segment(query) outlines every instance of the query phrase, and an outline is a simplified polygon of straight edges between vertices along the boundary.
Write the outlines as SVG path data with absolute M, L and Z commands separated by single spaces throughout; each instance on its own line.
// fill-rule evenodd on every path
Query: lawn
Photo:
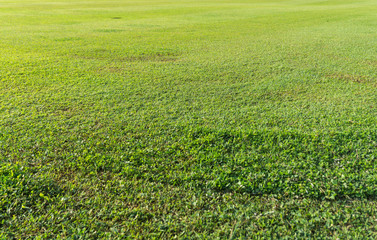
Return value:
M 202 0 L 157 0 L 151 1 L 117 0 L 113 1 L 97 0 L 80 1 L 68 0 L 5 0 L 0 2 L 0 239 L 248 239 L 357 239 L 377 239 L 377 0 Z

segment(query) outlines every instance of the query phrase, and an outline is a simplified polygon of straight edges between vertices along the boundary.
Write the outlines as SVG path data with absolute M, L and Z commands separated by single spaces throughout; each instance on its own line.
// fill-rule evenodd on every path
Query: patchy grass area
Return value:
M 6 239 L 48 238 L 97 239 L 185 238 L 190 239 L 286 238 L 355 239 L 377 238 L 377 127 L 377 70 L 377 1 L 329 0 L 287 0 L 191 1 L 187 0 L 145 1 L 60 1 L 10 0 L 0 2 L 0 237 Z

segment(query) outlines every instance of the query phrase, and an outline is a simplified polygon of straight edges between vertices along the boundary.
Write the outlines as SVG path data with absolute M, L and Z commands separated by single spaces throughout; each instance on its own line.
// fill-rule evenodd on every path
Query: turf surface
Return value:
M 97 239 L 182 238 L 193 239 L 283 238 L 356 239 L 377 238 L 377 149 L 377 70 L 377 1 L 373 0 L 283 0 L 228 0 L 84 1 L 8 0 L 0 2 L 0 237 L 7 239 L 48 238 Z

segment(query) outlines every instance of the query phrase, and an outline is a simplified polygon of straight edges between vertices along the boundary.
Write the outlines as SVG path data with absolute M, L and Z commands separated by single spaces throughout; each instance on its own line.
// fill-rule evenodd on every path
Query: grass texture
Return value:
M 377 0 L 210 0 L 196 1 L 186 0 L 142 1 L 4 0 L 0 5 L 0 239 L 239 239 L 377 239 L 377 110 L 377 14 Z

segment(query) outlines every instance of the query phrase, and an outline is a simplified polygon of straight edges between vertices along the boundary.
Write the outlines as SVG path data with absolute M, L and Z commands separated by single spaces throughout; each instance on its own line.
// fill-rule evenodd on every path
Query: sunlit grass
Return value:
M 0 7 L 0 237 L 23 239 L 30 237 L 99 239 L 138 238 L 280 238 L 375 238 L 377 133 L 376 124 L 376 82 L 377 50 L 376 15 L 377 5 L 376 1 L 258 1 L 254 0 L 232 1 L 63 1 L 3 1 Z

